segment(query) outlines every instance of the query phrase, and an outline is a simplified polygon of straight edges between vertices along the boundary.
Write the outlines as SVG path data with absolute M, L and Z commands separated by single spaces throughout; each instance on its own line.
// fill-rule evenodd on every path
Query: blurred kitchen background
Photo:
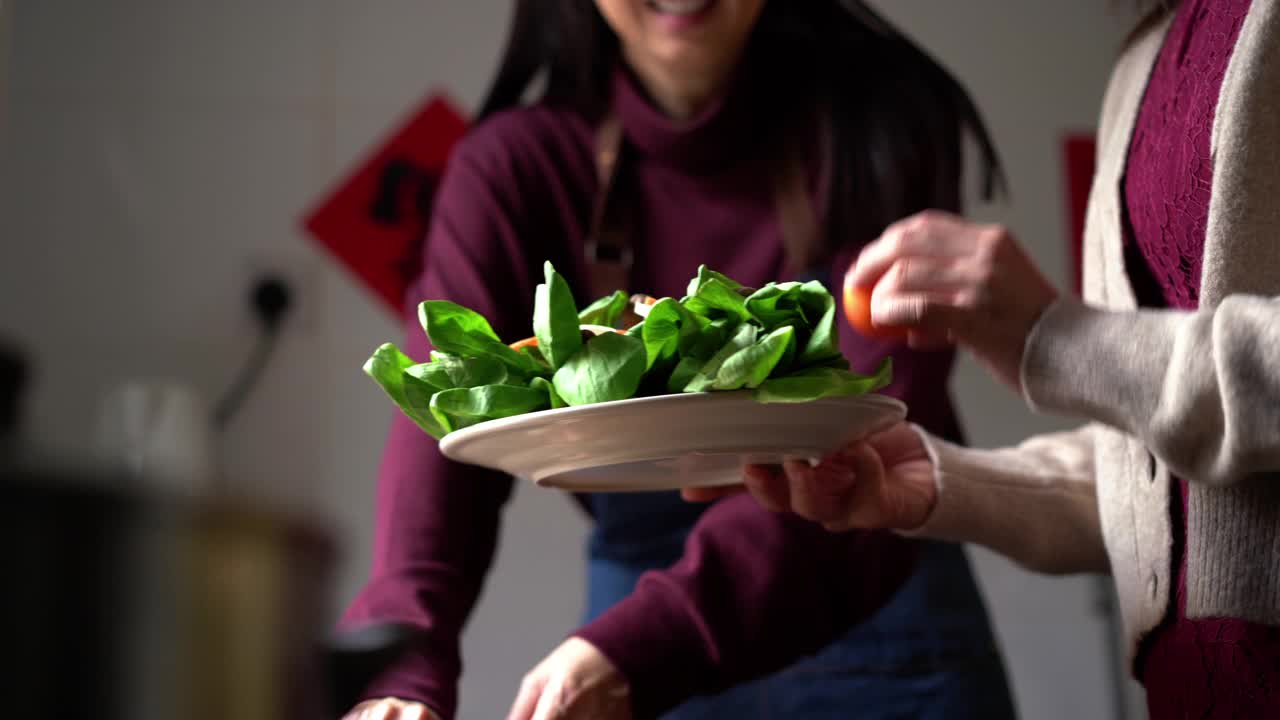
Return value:
M 223 0 L 0 0 L 0 347 L 13 346 L 28 366 L 17 440 L 26 451 L 63 459 L 110 455 L 160 468 L 181 494 L 216 487 L 268 507 L 315 519 L 329 530 L 340 555 L 325 604 L 330 617 L 351 597 L 367 572 L 375 472 L 391 407 L 359 368 L 375 345 L 403 334 L 393 317 L 303 230 L 302 217 L 433 93 L 445 93 L 465 112 L 475 107 L 497 61 L 511 7 L 506 0 Z M 1107 72 L 1132 17 L 1112 0 L 880 0 L 874 3 L 955 71 L 978 99 L 1006 163 L 1013 198 L 1006 206 L 973 208 L 976 215 L 1007 220 L 1063 288 L 1072 282 L 1063 138 L 1093 129 Z M 501 717 L 524 672 L 573 628 L 582 608 L 584 519 L 564 495 L 521 487 L 506 516 L 505 543 L 465 639 L 462 719 Z M 972 550 L 1011 673 L 1021 716 L 1038 719 L 1142 717 L 1135 694 L 1115 666 L 1104 585 L 1094 578 L 1046 579 L 979 550 Z M 966 359 L 953 382 L 973 442 L 998 445 L 1061 423 L 1034 415 Z M 260 366 L 262 374 L 241 398 L 234 387 Z M 255 308 L 280 311 L 278 325 L 265 324 Z M 220 405 L 229 422 L 221 429 L 210 419 Z

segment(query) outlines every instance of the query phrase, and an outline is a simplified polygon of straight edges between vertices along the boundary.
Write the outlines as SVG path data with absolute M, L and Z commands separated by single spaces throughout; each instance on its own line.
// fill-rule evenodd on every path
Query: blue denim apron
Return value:
M 840 719 L 1010 720 L 1015 717 L 1003 669 L 982 602 L 965 557 L 958 545 L 926 542 L 914 574 L 884 608 L 815 655 L 773 675 L 731 689 L 717 696 L 694 699 L 664 716 L 667 720 L 694 720 L 804 718 L 813 720 Z M 683 542 L 705 506 L 683 502 L 676 492 L 626 494 L 597 494 L 586 497 L 596 522 L 588 543 L 587 620 L 592 619 L 630 593 L 642 572 L 671 566 L 683 553 Z

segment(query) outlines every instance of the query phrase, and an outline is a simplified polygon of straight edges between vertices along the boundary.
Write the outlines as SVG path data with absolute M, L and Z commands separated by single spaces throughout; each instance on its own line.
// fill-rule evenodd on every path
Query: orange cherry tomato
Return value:
M 843 307 L 846 318 L 851 326 L 858 332 L 867 337 L 879 339 L 899 339 L 907 337 L 906 328 L 879 326 L 873 324 L 871 316 L 871 300 L 872 288 L 854 286 L 852 265 L 844 277 L 843 292 Z
M 510 344 L 509 347 L 513 350 L 519 350 L 525 347 L 538 347 L 538 339 L 535 337 L 530 337 Z

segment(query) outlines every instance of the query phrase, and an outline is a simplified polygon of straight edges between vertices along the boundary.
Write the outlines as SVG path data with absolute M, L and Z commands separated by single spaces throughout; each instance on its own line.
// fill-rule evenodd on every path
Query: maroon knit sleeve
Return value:
M 602 651 L 629 681 L 637 718 L 652 717 L 694 695 L 714 692 L 783 667 L 827 645 L 856 622 L 880 608 L 909 575 L 914 562 L 914 543 L 887 532 L 855 532 L 832 534 L 794 515 L 767 512 L 746 494 L 719 501 L 704 514 L 689 537 L 684 556 L 670 569 L 643 574 L 633 593 L 576 633 Z
M 499 473 L 453 462 L 441 455 L 436 442 L 396 411 L 377 478 L 376 529 L 370 579 L 344 615 L 344 627 L 390 622 L 407 624 L 422 631 L 417 642 L 365 690 L 364 698 L 391 696 L 422 702 L 447 719 L 456 712 L 461 630 L 477 599 L 494 554 L 502 507 L 511 492 L 512 479 Z M 504 340 L 510 341 L 529 329 L 533 294 L 524 249 L 516 236 L 518 209 L 511 204 L 519 195 L 502 186 L 503 173 L 494 171 L 469 137 L 456 152 L 435 201 L 422 272 L 408 298 L 405 352 L 419 362 L 427 359 L 430 348 L 416 317 L 416 304 L 422 299 L 447 299 L 486 315 Z

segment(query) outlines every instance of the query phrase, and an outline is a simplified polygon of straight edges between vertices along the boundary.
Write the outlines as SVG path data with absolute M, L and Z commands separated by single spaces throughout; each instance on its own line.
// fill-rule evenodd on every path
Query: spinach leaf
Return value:
M 646 368 L 645 346 L 640 339 L 622 333 L 605 333 L 591 339 L 555 373 L 552 381 L 556 391 L 565 402 L 573 406 L 627 399 L 636 392 Z
M 752 317 L 746 306 L 746 297 L 736 289 L 716 278 L 711 278 L 702 283 L 695 294 L 684 301 L 685 306 L 694 313 L 710 316 L 717 311 L 740 321 L 752 320 Z
M 517 352 L 500 341 L 487 320 L 480 314 L 447 301 L 429 301 L 419 304 L 419 319 L 434 347 L 443 352 L 458 356 L 488 356 L 498 360 L 508 367 L 524 375 L 536 374 L 544 370 L 530 355 Z
M 612 294 L 598 299 L 579 312 L 577 321 L 581 324 L 594 324 L 609 327 L 616 327 L 621 316 L 626 309 L 629 299 L 628 295 L 619 289 Z
M 435 358 L 438 353 L 432 352 L 432 362 L 424 363 L 411 366 L 404 370 L 405 374 L 437 391 L 451 388 L 457 385 L 446 369 L 444 365 L 436 362 Z
M 791 325 L 779 328 L 757 342 L 736 352 L 725 361 L 716 374 L 712 389 L 719 390 L 732 390 L 744 387 L 755 388 L 765 381 L 795 344 L 795 330 Z
M 797 340 L 801 347 L 797 363 L 802 366 L 820 363 L 839 354 L 835 300 L 820 282 L 812 281 L 803 284 L 794 282 L 767 285 L 754 293 L 746 301 L 747 310 L 755 320 L 769 331 L 786 324 L 794 326 L 797 331 Z
M 656 364 L 675 357 L 681 349 L 690 347 L 697 338 L 700 329 L 698 321 L 694 314 L 673 298 L 663 298 L 652 306 L 644 322 L 641 337 L 646 349 L 646 367 L 651 368 Z
M 439 439 L 448 432 L 438 424 L 427 409 L 419 411 L 412 407 L 406 385 L 417 385 L 416 381 L 406 375 L 406 370 L 414 366 L 414 362 L 390 342 L 380 346 L 365 364 L 363 369 L 382 389 L 409 419 L 434 438 Z
M 692 356 L 685 356 L 679 360 L 668 379 L 667 388 L 670 393 L 678 393 L 683 392 L 685 388 L 697 375 L 705 361 Z
M 405 411 L 426 415 L 430 415 L 431 398 L 443 389 L 430 384 L 419 377 L 406 372 L 404 378 L 405 401 L 401 406 Z
M 416 366 L 407 370 L 410 374 L 436 386 L 440 390 L 455 388 L 466 388 L 494 384 L 502 384 L 507 382 L 509 375 L 507 367 L 495 358 L 486 356 L 460 357 L 437 351 L 432 353 L 433 362 L 422 366 Z
M 786 283 L 771 283 L 757 290 L 744 301 L 749 314 L 767 330 L 772 330 L 785 324 L 799 324 L 807 329 L 808 324 L 805 320 L 800 308 L 799 295 L 800 283 L 790 282 Z
M 702 392 L 714 389 L 716 379 L 722 367 L 731 356 L 755 343 L 759 332 L 758 328 L 754 325 L 744 323 L 739 325 L 731 337 L 701 368 L 693 378 L 683 388 L 683 392 Z
M 727 286 L 731 289 L 736 290 L 743 287 L 741 284 L 724 275 L 709 268 L 705 265 L 700 265 L 696 276 L 690 282 L 686 291 L 686 296 L 694 296 L 705 283 L 711 280 L 717 280 Z
M 867 376 L 840 369 L 825 367 L 806 369 L 785 376 L 767 379 L 755 390 L 754 399 L 760 402 L 807 402 L 826 397 L 851 396 L 871 393 L 888 385 L 890 381 L 892 365 L 891 358 L 886 358 L 874 374 Z
M 807 340 L 798 360 L 801 365 L 818 363 L 840 355 L 836 325 L 836 307 L 834 298 L 819 281 L 809 281 L 798 288 L 801 309 L 811 324 Z
M 564 279 L 554 268 L 549 261 L 544 266 L 545 282 L 536 287 L 533 323 L 534 333 L 538 340 L 538 348 L 553 370 L 558 369 L 583 345 L 576 306 L 570 288 Z
M 556 391 L 551 381 L 543 377 L 535 377 L 530 383 L 531 388 L 547 393 L 551 408 L 556 409 L 566 407 L 567 403 L 562 399 Z
M 741 323 L 735 318 L 722 317 L 708 322 L 701 328 L 701 332 L 688 343 L 687 347 L 681 348 L 680 352 L 682 357 L 691 357 L 704 362 L 708 360 L 727 343 Z
M 551 403 L 546 392 L 534 388 L 511 385 L 498 384 L 469 388 L 458 388 L 442 391 L 433 395 L 430 402 L 430 409 L 434 417 L 451 432 L 488 420 L 513 416 L 548 408 Z

